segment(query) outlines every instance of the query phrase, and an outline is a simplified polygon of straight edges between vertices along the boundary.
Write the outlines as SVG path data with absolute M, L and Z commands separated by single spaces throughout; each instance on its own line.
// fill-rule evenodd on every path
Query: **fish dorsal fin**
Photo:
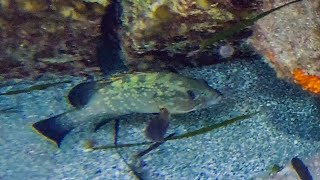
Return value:
M 93 81 L 91 82 L 87 82 L 81 83 L 77 85 L 71 89 L 68 95 L 68 99 L 70 104 L 77 108 L 80 108 L 86 105 L 90 100 L 96 89 L 97 82 Z

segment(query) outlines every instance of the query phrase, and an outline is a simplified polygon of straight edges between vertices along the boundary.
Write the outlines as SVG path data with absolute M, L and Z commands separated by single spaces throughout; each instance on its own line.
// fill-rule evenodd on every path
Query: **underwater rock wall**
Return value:
M 99 51 L 105 51 L 103 47 L 99 49 L 99 44 L 108 47 L 117 47 L 112 40 L 117 38 L 109 37 L 102 39 L 106 35 L 101 32 L 101 27 L 106 26 L 102 19 L 113 1 L 107 0 L 72 0 L 68 1 L 56 0 L 1 0 L 0 5 L 0 52 L 0 75 L 0 79 L 23 78 L 35 78 L 47 73 L 77 75 L 85 75 L 89 73 L 100 73 L 99 64 L 104 63 L 118 63 L 110 61 L 110 57 L 115 50 L 100 59 Z M 234 52 L 234 49 L 252 34 L 244 31 L 225 41 L 217 43 L 199 52 L 200 44 L 223 30 L 253 16 L 289 2 L 284 0 L 262 0 L 252 1 L 242 0 L 238 1 L 232 0 L 178 0 L 174 1 L 164 0 L 123 0 L 114 2 L 121 3 L 121 27 L 114 28 L 118 33 L 125 62 L 131 71 L 142 71 L 172 69 L 189 66 L 200 66 L 220 63 L 219 59 L 225 58 L 223 54 L 219 54 L 219 47 L 230 46 L 233 53 L 238 53 L 239 48 Z M 259 20 L 254 27 L 254 35 L 249 41 L 253 47 L 266 57 L 267 61 L 277 72 L 278 76 L 300 84 L 306 89 L 316 93 L 320 93 L 320 2 L 316 0 L 304 0 L 276 11 Z
M 0 61 L 1 65 L 0 70 L 0 78 L 6 79 L 15 78 L 23 78 L 36 77 L 45 73 L 68 74 L 80 74 L 84 71 L 93 70 L 87 67 L 95 67 L 97 63 L 95 59 L 96 54 L 95 49 L 100 32 L 100 18 L 104 13 L 104 6 L 108 6 L 108 1 L 93 1 L 69 0 L 71 1 L 57 0 L 53 1 L 49 0 L 2 0 L 0 3 L 0 52 L 1 50 Z
M 258 21 L 255 26 L 254 33 L 251 43 L 256 49 L 266 56 L 269 64 L 276 70 L 278 77 L 293 80 L 308 90 L 316 93 L 320 93 L 320 0 L 305 0 L 291 5 L 279 11 L 277 11 Z M 263 3 L 263 8 L 266 10 L 273 8 L 288 2 L 287 0 L 265 1 Z
M 101 20 L 112 1 L 106 0 L 72 0 L 68 1 L 56 0 L 1 0 L 0 5 L 0 36 L 2 40 L 0 44 L 0 49 L 2 53 L 0 57 L 0 63 L 4 65 L 0 69 L 0 75 L 1 79 L 22 78 L 35 78 L 47 73 L 78 75 L 93 71 L 99 71 L 98 65 L 97 48 L 101 42 L 108 44 L 101 39 Z M 184 67 L 188 65 L 201 63 L 201 59 L 207 61 L 206 65 L 215 63 L 215 59 L 211 52 L 204 52 L 189 58 L 188 53 L 198 49 L 201 41 L 210 37 L 218 31 L 225 27 L 231 26 L 257 9 L 255 2 L 244 0 L 239 1 L 203 0 L 179 0 L 175 1 L 163 0 L 121 0 L 123 16 L 121 16 L 122 28 L 119 33 L 125 55 L 126 61 L 131 70 L 163 70 L 169 66 L 175 68 L 180 65 Z
M 222 29 L 233 25 L 237 22 L 243 19 L 256 10 L 257 3 L 254 1 L 249 1 L 243 0 L 239 1 L 203 0 L 178 0 L 174 1 L 164 0 L 148 0 L 144 1 L 132 0 L 122 0 L 123 8 L 123 24 L 122 39 L 128 65 L 135 70 L 155 70 L 164 69 L 169 66 L 173 67 L 203 64 L 212 64 L 217 63 L 213 54 L 209 51 L 205 51 L 194 56 L 189 56 L 190 52 L 198 50 L 201 42 L 211 37 L 217 32 Z

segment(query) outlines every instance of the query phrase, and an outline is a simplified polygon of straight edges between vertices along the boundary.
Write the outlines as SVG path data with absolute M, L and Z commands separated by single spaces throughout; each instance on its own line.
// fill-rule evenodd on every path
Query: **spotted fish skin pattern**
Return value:
M 95 114 L 99 113 L 120 115 L 132 113 L 158 113 L 161 108 L 165 108 L 172 114 L 184 113 L 203 108 L 215 103 L 221 98 L 221 94 L 202 81 L 196 80 L 173 73 L 137 73 L 133 74 L 126 74 L 119 77 L 115 77 L 111 82 L 98 82 L 95 86 L 96 91 L 92 96 L 88 103 L 83 107 L 93 110 Z M 196 97 L 190 97 L 190 93 L 193 93 Z
M 157 72 L 151 73 L 142 73 L 126 74 L 112 78 L 108 81 L 87 82 L 79 84 L 72 89 L 69 94 L 69 101 L 75 107 L 74 110 L 68 113 L 35 123 L 33 127 L 36 131 L 50 139 L 59 145 L 63 137 L 71 130 L 80 124 L 85 122 L 90 123 L 94 123 L 106 118 L 110 118 L 133 113 L 159 113 L 161 108 L 165 108 L 172 114 L 180 114 L 208 107 L 219 102 L 221 98 L 221 94 L 203 81 L 194 79 L 173 73 Z M 62 134 L 58 137 L 50 137 L 56 134 Z

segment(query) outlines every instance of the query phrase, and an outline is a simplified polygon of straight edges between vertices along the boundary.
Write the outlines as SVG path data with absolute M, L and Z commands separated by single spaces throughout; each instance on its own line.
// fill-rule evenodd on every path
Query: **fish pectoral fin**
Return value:
M 147 126 L 145 130 L 145 134 L 147 138 L 154 142 L 160 142 L 164 141 L 164 138 L 166 133 L 169 126 L 169 123 L 170 115 L 167 109 L 165 108 L 161 108 L 158 116 L 152 119 L 151 120 Z
M 34 123 L 32 126 L 33 130 L 34 130 L 39 134 L 45 138 L 47 140 L 53 143 L 58 147 L 60 147 L 60 145 L 63 139 L 73 128 L 69 126 L 62 126 L 59 122 L 61 121 L 59 120 L 62 116 L 63 119 L 63 114 L 62 114 Z

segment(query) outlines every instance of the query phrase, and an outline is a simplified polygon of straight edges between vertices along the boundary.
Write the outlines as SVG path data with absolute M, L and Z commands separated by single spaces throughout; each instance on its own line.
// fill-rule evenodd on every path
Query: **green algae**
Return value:
M 164 142 L 166 141 L 177 140 L 186 138 L 190 138 L 199 135 L 204 134 L 216 129 L 226 127 L 237 122 L 239 122 L 247 119 L 259 113 L 260 112 L 254 112 L 254 113 L 242 115 L 232 118 L 223 122 L 217 124 L 213 124 L 196 130 L 192 131 L 179 135 L 171 135 L 167 136 L 164 140 Z M 90 149 L 95 150 L 106 150 L 129 147 L 140 146 L 145 145 L 156 144 L 152 142 L 141 142 L 139 143 L 117 144 L 118 145 L 108 145 L 96 147 L 93 147 Z
M 2 109 L 0 109 L 0 113 L 16 113 L 21 112 L 21 109 L 20 111 L 18 106 L 13 106 L 15 107 L 10 107 Z
M 207 126 L 194 131 L 188 132 L 187 133 L 175 136 L 166 138 L 165 140 L 176 140 L 181 139 L 188 138 L 199 135 L 204 134 L 216 129 L 226 127 L 229 125 L 233 124 L 240 121 L 250 118 L 254 115 L 258 114 L 260 112 L 255 112 L 255 113 L 238 116 L 225 121 L 220 123 Z
M 290 2 L 280 6 L 272 9 L 268 11 L 261 13 L 251 18 L 246 19 L 230 27 L 223 29 L 216 34 L 212 37 L 208 39 L 207 39 L 200 43 L 200 50 L 203 50 L 209 48 L 214 44 L 222 40 L 225 40 L 239 33 L 245 29 L 245 28 L 249 28 L 251 26 L 260 19 L 282 8 L 294 3 L 302 1 L 303 0 L 296 0 L 291 2 Z
M 163 142 L 158 142 L 154 143 L 151 145 L 150 146 L 150 147 L 142 151 L 141 151 L 135 155 L 135 158 L 140 158 L 145 155 L 154 150 L 164 143 L 166 141 L 161 141 Z M 171 134 L 166 137 L 167 139 L 172 137 L 176 134 L 174 133 Z
M 70 83 L 73 81 L 67 80 L 65 81 L 57 82 L 41 84 L 32 86 L 28 88 L 24 89 L 20 89 L 16 90 L 8 91 L 4 93 L 0 93 L 0 95 L 14 95 L 24 93 L 26 93 L 39 90 L 44 90 L 49 88 L 60 84 Z
M 280 166 L 275 164 L 275 165 L 272 166 L 270 174 L 275 174 L 281 171 L 282 168 Z

